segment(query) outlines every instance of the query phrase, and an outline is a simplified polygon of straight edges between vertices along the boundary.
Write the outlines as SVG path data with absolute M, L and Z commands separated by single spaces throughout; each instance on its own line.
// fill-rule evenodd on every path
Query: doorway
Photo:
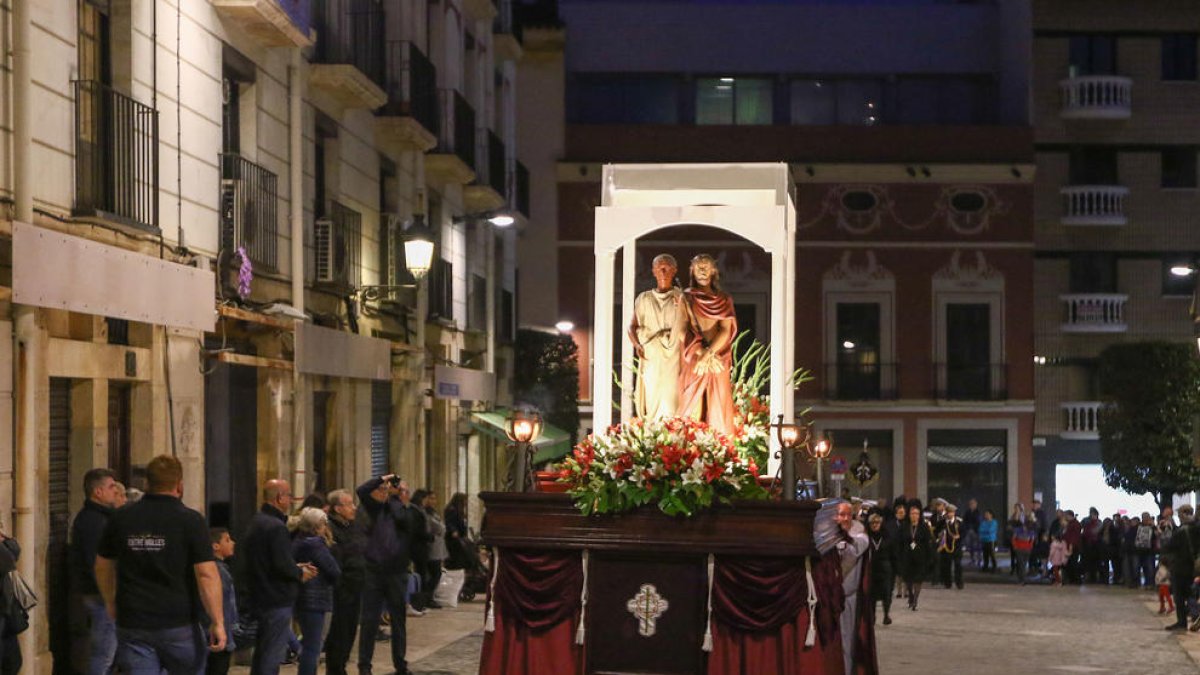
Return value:
M 313 391 L 313 470 L 316 474 L 313 479 L 314 490 L 324 492 L 334 481 L 330 478 L 336 475 L 336 453 L 331 451 L 329 437 L 330 406 L 334 400 L 334 392 L 324 391 Z
M 252 367 L 216 363 L 205 378 L 205 448 L 206 498 L 210 526 L 227 528 L 237 536 L 245 531 L 258 506 L 257 473 L 257 370 Z

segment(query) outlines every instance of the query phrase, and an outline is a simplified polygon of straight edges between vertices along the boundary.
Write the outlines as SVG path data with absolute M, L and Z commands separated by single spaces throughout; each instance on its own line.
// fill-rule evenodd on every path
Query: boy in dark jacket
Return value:
M 226 560 L 234 555 L 235 543 L 226 528 L 210 528 L 210 535 L 213 552 L 222 585 L 223 611 L 227 636 L 226 647 L 222 652 L 209 652 L 206 671 L 210 675 L 224 675 L 228 672 L 232 653 L 236 648 L 234 639 L 238 618 L 234 580 Z

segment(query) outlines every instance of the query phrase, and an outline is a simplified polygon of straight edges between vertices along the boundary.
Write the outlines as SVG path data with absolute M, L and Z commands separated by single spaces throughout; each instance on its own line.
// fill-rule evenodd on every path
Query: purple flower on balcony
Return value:
M 237 292 L 242 301 L 247 300 L 251 293 L 251 286 L 253 279 L 253 266 L 244 246 L 239 246 L 237 252 L 241 260 L 238 275 L 238 281 Z

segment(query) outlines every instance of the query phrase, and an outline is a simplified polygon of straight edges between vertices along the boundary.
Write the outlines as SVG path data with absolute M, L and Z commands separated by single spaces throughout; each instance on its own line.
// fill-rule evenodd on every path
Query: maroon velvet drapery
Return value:
M 813 647 L 804 647 L 809 621 L 807 580 L 802 559 L 719 557 L 714 571 L 712 620 L 713 649 L 709 657 L 708 674 L 765 673 L 795 674 L 804 673 L 836 674 L 844 671 L 841 641 L 835 639 L 844 602 L 839 563 L 836 552 L 831 552 L 813 564 L 813 577 L 817 592 L 816 623 L 818 638 Z
M 583 672 L 583 648 L 575 644 L 574 637 L 579 613 L 583 576 L 580 551 L 522 551 L 506 549 L 497 551 L 498 565 L 494 592 L 489 594 L 489 608 L 493 602 L 495 632 L 485 632 L 479 673 L 489 675 L 519 673 L 555 675 Z

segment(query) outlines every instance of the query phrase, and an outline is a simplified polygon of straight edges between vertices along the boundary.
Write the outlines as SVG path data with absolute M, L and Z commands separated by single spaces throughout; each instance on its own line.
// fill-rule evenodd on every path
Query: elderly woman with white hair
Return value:
M 304 584 L 296 601 L 294 616 L 300 628 L 302 649 L 298 666 L 298 675 L 316 675 L 324 636 L 324 630 L 327 617 L 333 608 L 333 590 L 341 574 L 341 570 L 330 549 L 332 537 L 326 512 L 318 508 L 303 508 L 298 516 L 288 523 L 294 528 L 292 549 L 294 558 L 297 563 L 311 562 L 318 570 L 317 576 Z

